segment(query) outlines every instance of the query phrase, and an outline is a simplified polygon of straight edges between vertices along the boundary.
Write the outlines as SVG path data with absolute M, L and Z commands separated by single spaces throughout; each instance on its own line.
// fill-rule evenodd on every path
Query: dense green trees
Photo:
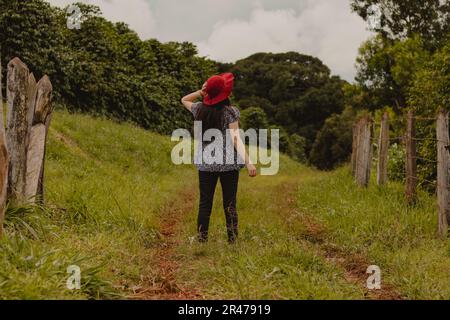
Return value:
M 431 119 L 435 116 L 438 110 L 442 108 L 449 111 L 450 105 L 450 40 L 445 45 L 434 53 L 429 60 L 422 64 L 420 68 L 413 75 L 408 87 L 408 105 L 418 117 Z M 430 185 L 430 181 L 435 181 L 436 177 L 436 163 L 427 159 L 436 159 L 435 123 L 432 121 L 423 120 L 417 122 L 417 134 L 420 139 L 417 146 L 419 155 L 418 164 L 419 177 L 430 190 L 434 190 L 434 185 Z
M 261 108 L 257 107 L 251 107 L 246 109 L 241 112 L 241 124 L 244 130 L 253 129 L 257 130 L 260 129 L 267 129 L 269 126 L 269 124 L 266 113 Z
M 430 54 L 424 47 L 422 39 L 417 36 L 403 40 L 393 41 L 378 35 L 366 42 L 361 46 L 357 60 L 357 65 L 358 71 L 356 79 L 368 96 L 367 102 L 368 102 L 367 108 L 374 110 L 383 106 L 393 106 L 397 112 L 401 112 L 407 105 L 407 89 L 412 79 L 415 72 L 430 58 Z
M 189 43 L 161 43 L 156 40 L 143 41 L 123 23 L 111 23 L 102 17 L 98 8 L 88 5 L 78 4 L 83 14 L 82 29 L 69 30 L 66 25 L 67 18 L 65 11 L 52 7 L 43 0 L 22 1 L 16 0 L 0 0 L 0 42 L 3 66 L 14 56 L 19 56 L 38 77 L 45 73 L 49 75 L 54 86 L 56 100 L 72 110 L 108 115 L 119 120 L 131 121 L 144 127 L 164 133 L 169 133 L 176 128 L 190 126 L 190 114 L 180 112 L 178 100 L 186 92 L 196 90 L 208 76 L 215 72 L 214 63 L 198 56 L 195 46 Z
M 317 134 L 329 116 L 343 111 L 342 81 L 337 77 L 331 77 L 329 68 L 316 58 L 293 52 L 281 54 L 259 53 L 232 64 L 217 64 L 198 56 L 196 47 L 190 43 L 161 43 L 154 39 L 143 41 L 125 23 L 112 23 L 103 18 L 98 7 L 77 3 L 83 14 L 82 28 L 70 30 L 66 25 L 67 15 L 65 11 L 51 6 L 43 0 L 20 1 L 16 0 L 0 0 L 0 41 L 3 66 L 15 56 L 20 57 L 38 77 L 48 73 L 54 86 L 56 100 L 71 110 L 104 115 L 120 120 L 131 121 L 149 129 L 168 134 L 175 128 L 190 126 L 191 116 L 186 112 L 180 112 L 178 98 L 186 93 L 198 89 L 206 78 L 219 71 L 232 71 L 237 79 L 233 100 L 243 109 L 242 121 L 245 128 L 278 128 L 281 132 L 280 149 L 301 161 L 306 162 Z
M 311 162 L 316 164 L 319 169 L 326 170 L 332 169 L 337 165 L 341 164 L 347 161 L 348 157 L 352 150 L 352 129 L 356 115 L 354 109 L 350 107 L 347 107 L 342 114 L 336 114 L 327 119 L 325 124 L 318 133 L 311 152 Z
M 344 99 L 342 87 L 344 83 L 339 77 L 331 76 L 330 70 L 319 59 L 293 52 L 279 54 L 267 53 L 258 53 L 239 61 L 234 64 L 221 65 L 220 70 L 233 72 L 237 79 L 234 94 L 239 106 L 244 109 L 243 114 L 245 118 L 253 117 L 262 118 L 261 113 L 264 112 L 269 124 L 282 128 L 282 142 L 280 146 L 281 150 L 290 153 L 305 162 L 318 133 L 324 124 L 326 119 L 332 115 L 341 113 L 344 108 Z
M 51 8 L 49 4 L 43 1 L 26 1 L 0 0 L 0 46 L 2 62 L 4 66 L 13 57 L 18 56 L 25 61 L 31 70 L 35 73 L 36 77 L 40 77 L 44 73 L 55 74 L 57 69 L 58 57 L 58 53 L 62 47 L 61 27 L 59 24 L 59 18 L 60 12 Z

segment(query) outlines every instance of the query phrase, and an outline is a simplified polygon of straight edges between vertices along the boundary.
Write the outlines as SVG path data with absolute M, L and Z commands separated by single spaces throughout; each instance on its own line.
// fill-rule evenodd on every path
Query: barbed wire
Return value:
M 419 157 L 415 156 L 417 157 L 412 157 L 413 159 L 420 160 L 432 163 L 434 163 L 438 164 L 439 162 L 435 160 L 425 158 L 421 157 Z
M 438 117 L 426 117 L 414 116 L 413 119 L 416 120 L 423 121 L 421 120 L 426 121 L 437 121 L 438 119 Z M 449 117 L 446 118 L 449 119 Z
M 408 118 L 406 116 L 402 118 L 389 119 L 388 122 L 390 125 L 393 124 L 400 123 L 402 124 L 407 122 Z M 415 116 L 411 119 L 418 121 L 437 121 L 438 119 L 438 117 L 427 117 Z M 377 127 L 381 127 L 381 120 L 380 120 L 376 122 L 372 122 L 373 125 Z M 450 120 L 450 117 L 448 117 L 446 118 Z
M 413 138 L 410 140 L 417 141 L 428 141 L 441 142 L 449 145 L 450 141 L 438 140 L 440 139 L 432 138 L 415 138 L 417 137 Z M 391 141 L 403 140 L 407 139 L 407 136 L 405 134 L 405 136 L 401 136 L 397 137 L 389 138 L 386 140 Z M 379 142 L 380 138 L 378 137 L 372 137 L 370 138 L 372 141 L 376 141 Z
M 382 124 L 380 120 L 376 122 L 372 122 L 373 130 L 374 128 L 373 134 L 370 138 L 371 143 L 378 147 L 380 142 L 385 141 L 391 142 L 395 141 L 398 142 L 413 141 L 419 144 L 422 142 L 444 143 L 446 146 L 450 144 L 450 141 L 446 141 L 435 137 L 427 136 L 427 132 L 421 136 L 413 136 L 415 137 L 408 136 L 407 132 L 403 135 L 394 137 L 382 138 L 381 136 Z M 441 185 L 436 181 L 432 181 L 421 177 L 408 175 L 406 171 L 404 172 L 400 172 L 398 173 L 407 180 L 412 179 L 417 182 L 417 186 L 421 186 L 445 188 L 449 188 L 449 185 Z M 420 153 L 411 158 L 420 165 L 438 165 L 441 163 L 436 159 L 431 159 L 421 155 Z M 439 117 L 427 117 L 415 116 L 411 118 L 418 121 L 437 122 Z M 392 119 L 388 120 L 389 125 L 396 123 L 403 125 L 407 123 L 408 119 L 405 117 L 402 118 Z

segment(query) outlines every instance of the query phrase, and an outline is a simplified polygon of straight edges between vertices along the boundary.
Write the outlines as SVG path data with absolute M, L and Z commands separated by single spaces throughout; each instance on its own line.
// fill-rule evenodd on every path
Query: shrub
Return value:
M 251 107 L 247 109 L 246 109 L 241 112 L 241 122 L 244 129 L 244 130 L 253 129 L 259 130 L 260 129 L 267 129 L 269 126 L 266 113 L 260 108 L 258 107 Z
M 388 176 L 389 180 L 404 182 L 405 180 L 405 162 L 406 152 L 404 147 L 398 144 L 392 144 L 389 149 L 388 154 Z
M 346 161 L 348 161 L 352 150 L 352 127 L 356 117 L 355 112 L 352 108 L 348 107 L 343 113 L 343 114 L 331 116 L 319 132 L 314 143 L 310 156 L 311 163 L 318 168 L 324 170 L 330 170 Z
M 307 144 L 307 139 L 296 134 L 295 134 L 290 137 L 289 146 L 289 154 L 293 159 L 297 161 L 305 164 L 308 162 L 306 150 Z

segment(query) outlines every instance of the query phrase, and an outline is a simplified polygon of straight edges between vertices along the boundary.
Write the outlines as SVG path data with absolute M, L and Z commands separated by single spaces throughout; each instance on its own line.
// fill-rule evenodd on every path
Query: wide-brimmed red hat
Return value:
M 208 79 L 206 83 L 206 94 L 203 100 L 204 104 L 209 106 L 214 105 L 228 98 L 231 94 L 233 89 L 234 81 L 234 75 L 231 73 L 225 73 L 223 74 L 214 76 Z

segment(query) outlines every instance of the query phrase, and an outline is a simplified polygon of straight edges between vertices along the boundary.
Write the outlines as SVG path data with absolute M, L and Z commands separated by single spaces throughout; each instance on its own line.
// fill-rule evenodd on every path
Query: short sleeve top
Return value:
M 224 110 L 224 126 L 221 131 L 223 138 L 223 145 L 222 150 L 223 157 L 218 161 L 213 161 L 214 151 L 210 152 L 210 148 L 207 147 L 213 142 L 203 141 L 201 144 L 202 148 L 197 148 L 194 159 L 195 164 L 199 171 L 212 172 L 238 171 L 244 167 L 245 167 L 245 163 L 235 150 L 233 143 L 227 143 L 227 140 L 231 141 L 231 136 L 227 129 L 229 129 L 229 125 L 235 122 L 238 122 L 240 118 L 240 111 L 235 107 L 231 107 Z M 201 102 L 192 104 L 191 111 L 195 118 L 197 117 L 199 110 L 204 105 Z

